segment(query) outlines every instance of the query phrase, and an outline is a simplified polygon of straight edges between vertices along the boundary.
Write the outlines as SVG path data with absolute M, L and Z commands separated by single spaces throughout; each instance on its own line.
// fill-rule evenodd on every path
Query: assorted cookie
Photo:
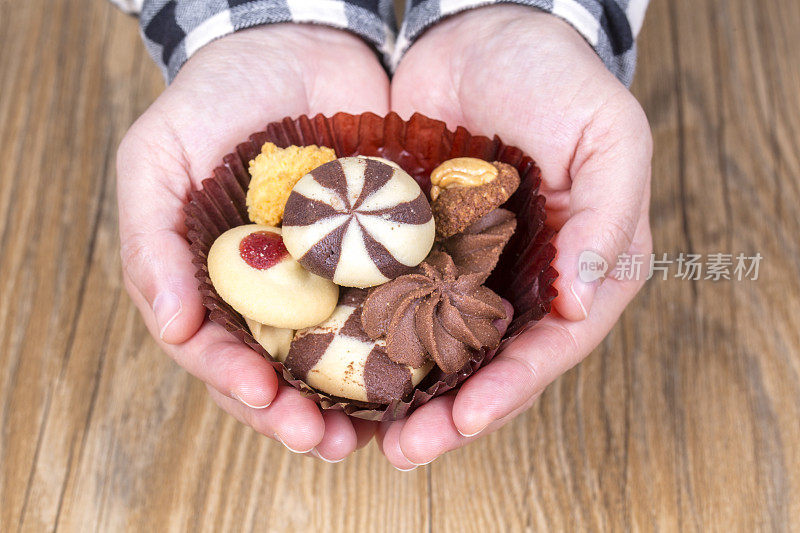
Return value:
M 284 212 L 283 235 L 289 253 L 305 268 L 342 286 L 365 288 L 381 284 L 407 272 L 424 260 L 433 245 L 435 230 L 431 207 L 416 181 L 402 169 L 371 158 L 346 157 L 321 165 L 297 182 L 287 201 Z
M 362 318 L 365 332 L 373 339 L 385 338 L 388 357 L 395 362 L 416 367 L 424 365 L 431 359 L 446 373 L 458 372 L 468 361 L 473 350 L 497 346 L 502 338 L 493 322 L 507 317 L 501 297 L 483 285 L 480 273 L 460 273 L 451 256 L 439 250 L 431 254 L 421 265 L 418 273 L 401 276 L 371 291 L 363 306 Z
M 339 289 L 335 284 L 306 270 L 289 255 L 282 241 L 280 229 L 252 224 L 236 227 L 224 233 L 214 241 L 208 255 L 208 266 L 209 276 L 219 296 L 244 317 L 260 323 L 279 328 L 300 329 L 318 324 L 328 318 L 337 305 Z
M 457 158 L 443 163 L 433 171 L 432 176 L 437 176 L 437 193 L 431 204 L 435 220 L 437 237 L 446 238 L 462 232 L 469 226 L 507 201 L 520 184 L 519 174 L 513 166 L 499 162 L 489 163 L 473 158 Z M 495 168 L 495 172 L 488 171 L 487 167 Z M 457 164 L 450 163 L 457 160 Z
M 497 265 L 502 251 L 516 230 L 516 218 L 513 213 L 502 208 L 498 208 L 469 225 L 464 231 L 441 241 L 440 245 L 442 249 L 452 256 L 453 260 L 462 273 L 480 273 L 482 282 L 486 280 Z
M 291 146 L 283 149 L 270 142 L 264 144 L 259 155 L 250 162 L 249 167 L 251 178 L 246 198 L 246 203 L 250 220 L 261 225 L 276 226 L 281 223 L 284 207 L 293 187 L 301 178 L 313 169 L 336 158 L 334 151 L 328 147 L 307 146 L 303 147 Z
M 484 285 L 516 227 L 514 214 L 499 207 L 512 195 L 521 181 L 514 166 L 472 158 L 456 158 L 444 162 L 431 173 L 430 201 L 416 181 L 395 162 L 366 155 L 336 159 L 332 149 L 316 146 L 279 148 L 267 142 L 250 164 L 251 182 L 247 194 L 248 215 L 255 224 L 236 227 L 217 237 L 208 254 L 209 278 L 220 297 L 245 318 L 254 339 L 295 377 L 321 393 L 350 401 L 382 405 L 407 398 L 436 365 L 444 375 L 461 371 L 478 350 L 496 348 L 502 338 L 496 324 L 508 316 L 501 297 Z
M 361 325 L 362 307 L 367 291 L 360 289 L 348 289 L 342 292 L 340 303 L 329 318 L 319 325 L 297 332 L 284 364 L 292 374 L 316 389 L 331 395 L 372 403 L 387 403 L 407 396 L 432 368 L 432 364 L 409 365 L 399 364 L 387 357 L 385 340 L 372 338 L 365 333 Z
M 267 352 L 274 359 L 278 361 L 283 362 L 288 354 L 295 334 L 295 330 L 288 328 L 279 328 L 260 323 L 245 317 L 246 324 L 250 330 L 253 337 Z

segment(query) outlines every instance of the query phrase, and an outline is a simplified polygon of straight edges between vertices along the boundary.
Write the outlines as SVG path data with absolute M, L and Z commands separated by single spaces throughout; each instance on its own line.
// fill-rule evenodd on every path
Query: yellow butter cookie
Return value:
M 251 178 L 246 199 L 249 217 L 252 222 L 263 225 L 276 226 L 282 221 L 284 206 L 292 189 L 299 179 L 315 168 L 336 158 L 334 151 L 330 148 L 312 145 L 303 147 L 295 146 L 280 148 L 268 141 L 263 146 L 260 154 L 249 163 L 249 171 Z

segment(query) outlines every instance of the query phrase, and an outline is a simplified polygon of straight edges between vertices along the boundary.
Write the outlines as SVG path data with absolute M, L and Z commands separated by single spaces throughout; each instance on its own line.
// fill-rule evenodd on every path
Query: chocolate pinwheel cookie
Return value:
M 332 161 L 314 169 L 297 183 L 289 196 L 284 210 L 283 233 L 288 250 L 296 260 L 310 271 L 332 280 L 339 285 L 364 288 L 381 284 L 409 271 L 426 257 L 433 244 L 435 229 L 430 205 L 418 184 L 403 169 L 374 159 L 358 157 L 349 157 Z
M 442 129 L 441 123 L 417 115 L 406 123 L 392 113 L 386 117 L 339 115 L 330 120 L 320 116 L 276 123 L 238 147 L 191 198 L 186 220 L 204 300 L 212 319 L 271 360 L 287 382 L 317 400 L 323 409 L 338 408 L 355 417 L 387 420 L 404 416 L 431 398 L 455 387 L 493 356 L 508 331 L 517 331 L 545 315 L 554 296 L 551 233 L 544 225 L 543 199 L 538 194 L 538 170 L 529 158 L 495 140 Z

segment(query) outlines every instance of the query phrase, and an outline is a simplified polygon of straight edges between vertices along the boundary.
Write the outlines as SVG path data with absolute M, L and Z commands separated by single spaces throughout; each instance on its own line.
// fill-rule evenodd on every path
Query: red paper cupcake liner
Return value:
M 214 289 L 208 274 L 207 255 L 214 240 L 228 229 L 248 223 L 246 193 L 250 179 L 248 163 L 259 154 L 264 143 L 271 142 L 280 147 L 314 145 L 333 148 L 337 157 L 359 155 L 380 156 L 396 162 L 417 181 L 428 195 L 430 188 L 430 172 L 443 161 L 456 157 L 474 157 L 490 161 L 500 161 L 516 167 L 521 177 L 521 186 L 504 206 L 517 215 L 517 227 L 487 285 L 514 305 L 514 317 L 504 337 L 503 345 L 547 314 L 556 292 L 552 285 L 558 273 L 550 266 L 556 251 L 551 242 L 554 232 L 545 225 L 544 197 L 538 194 L 541 178 L 540 171 L 532 159 L 517 148 L 503 144 L 498 137 L 473 136 L 462 127 L 450 132 L 442 122 L 416 113 L 406 122 L 393 112 L 383 117 L 370 113 L 358 115 L 339 113 L 329 118 L 324 116 L 289 118 L 269 124 L 264 131 L 254 133 L 233 152 L 223 157 L 223 164 L 214 169 L 213 175 L 202 182 L 202 189 L 192 192 L 185 209 L 188 234 L 204 304 L 209 309 L 209 318 L 269 360 L 289 384 L 318 402 L 322 409 L 340 409 L 351 416 L 372 420 L 392 420 L 404 417 L 434 397 L 456 388 L 468 377 L 492 359 L 497 350 L 477 352 L 459 373 L 445 375 L 435 367 L 407 399 L 386 405 L 370 404 L 343 399 L 320 393 L 292 375 L 280 362 L 274 360 L 252 336 L 243 317 L 221 299 Z

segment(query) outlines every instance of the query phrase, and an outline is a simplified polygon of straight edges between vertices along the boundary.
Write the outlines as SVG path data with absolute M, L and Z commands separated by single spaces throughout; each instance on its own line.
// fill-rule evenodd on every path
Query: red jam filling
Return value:
M 240 255 L 247 264 L 256 269 L 265 270 L 275 265 L 285 258 L 289 254 L 280 235 L 276 233 L 265 231 L 256 231 L 243 238 L 239 247 Z

